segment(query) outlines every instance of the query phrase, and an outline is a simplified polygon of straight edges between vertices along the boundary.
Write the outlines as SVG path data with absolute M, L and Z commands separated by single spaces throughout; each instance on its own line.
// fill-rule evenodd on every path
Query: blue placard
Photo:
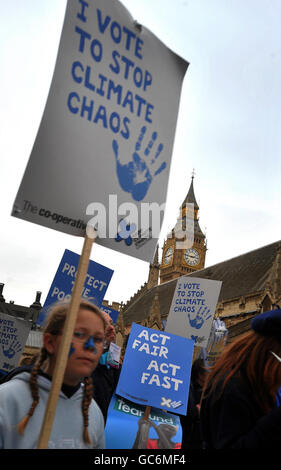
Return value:
M 74 284 L 80 258 L 80 255 L 66 249 L 64 253 L 52 283 L 38 320 L 38 325 L 42 324 L 51 305 L 59 301 L 68 301 L 71 297 L 71 295 Z M 114 271 L 100 264 L 90 260 L 88 269 L 82 293 L 82 297 L 100 307 L 101 307 L 103 299 Z
M 116 323 L 118 318 L 119 313 L 120 312 L 107 306 L 102 305 L 102 309 L 105 313 L 109 314 L 114 324 Z
M 144 327 L 133 322 L 119 380 L 116 393 L 134 402 L 148 406 L 152 406 L 179 414 L 186 415 L 193 351 L 194 341 L 192 340 L 168 333 Z
M 107 422 L 105 429 L 106 445 L 106 449 L 177 449 L 181 448 L 182 436 L 182 430 L 179 416 L 156 408 L 151 408 L 148 418 L 148 421 L 144 421 L 145 407 L 134 403 L 120 396 L 114 394 L 112 398 L 108 409 Z M 119 431 L 126 428 L 126 432 Z

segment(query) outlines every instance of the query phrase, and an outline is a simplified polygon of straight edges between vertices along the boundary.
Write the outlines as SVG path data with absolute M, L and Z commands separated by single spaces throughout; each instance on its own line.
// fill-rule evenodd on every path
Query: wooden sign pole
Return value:
M 52 428 L 57 403 L 63 380 L 74 329 L 76 323 L 81 297 L 88 268 L 91 251 L 93 243 L 96 237 L 96 232 L 93 231 L 93 237 L 90 237 L 86 234 L 75 281 L 72 293 L 69 312 L 66 318 L 57 359 L 52 380 L 51 388 L 46 408 L 43 422 L 37 446 L 38 449 L 44 449 L 48 447 L 48 443 Z
M 146 406 L 145 411 L 144 418 L 147 422 L 149 419 L 149 413 L 150 415 L 151 408 L 150 406 Z
M 150 406 L 146 406 L 144 415 L 144 419 L 145 423 L 142 424 L 140 429 L 138 433 L 138 440 L 137 445 L 133 448 L 142 449 L 146 449 L 147 447 L 147 443 L 149 434 L 150 426 L 149 416 L 151 408 Z

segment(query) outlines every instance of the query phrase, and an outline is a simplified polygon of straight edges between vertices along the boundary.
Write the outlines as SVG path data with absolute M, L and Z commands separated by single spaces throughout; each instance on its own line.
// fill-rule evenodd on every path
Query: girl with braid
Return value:
M 48 448 L 105 448 L 103 416 L 97 404 L 93 399 L 91 375 L 96 366 L 103 351 L 105 328 L 105 322 L 101 312 L 94 304 L 81 300 L 62 386 L 58 400 Z M 43 335 L 43 346 L 35 362 L 30 371 L 21 372 L 22 368 L 7 381 L 0 386 L 0 448 L 7 449 L 29 449 L 36 448 L 44 416 L 64 325 L 66 316 L 69 310 L 69 304 L 57 304 L 50 313 Z

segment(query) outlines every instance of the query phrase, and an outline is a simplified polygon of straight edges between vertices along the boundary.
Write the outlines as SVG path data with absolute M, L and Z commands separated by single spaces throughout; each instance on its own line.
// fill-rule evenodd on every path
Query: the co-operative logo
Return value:
M 119 242 L 123 240 L 125 240 L 126 245 L 129 246 L 132 244 L 132 239 L 131 234 L 136 231 L 136 226 L 134 223 L 130 225 L 123 219 L 122 219 L 119 224 L 120 228 L 119 233 L 118 231 L 116 238 L 115 236 L 115 241 Z

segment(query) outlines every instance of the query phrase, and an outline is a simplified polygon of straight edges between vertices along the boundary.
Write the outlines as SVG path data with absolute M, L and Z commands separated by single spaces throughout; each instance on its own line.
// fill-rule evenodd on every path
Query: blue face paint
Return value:
M 97 354 L 97 350 L 95 346 L 94 340 L 92 336 L 90 336 L 88 340 L 84 343 L 83 347 L 85 348 L 83 349 L 88 349 L 92 348 L 93 349 L 93 353 L 96 354 Z
M 74 353 L 75 349 L 73 345 L 73 343 L 71 343 L 69 352 L 68 357 L 69 357 Z

